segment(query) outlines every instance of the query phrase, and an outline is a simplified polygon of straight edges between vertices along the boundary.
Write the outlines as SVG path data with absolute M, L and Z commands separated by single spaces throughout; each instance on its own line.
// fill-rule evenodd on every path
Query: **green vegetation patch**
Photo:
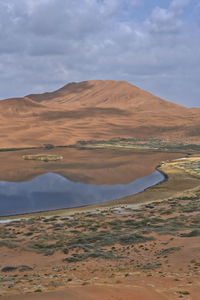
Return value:
M 11 249 L 14 248 L 16 248 L 20 246 L 20 245 L 12 241 L 8 240 L 1 240 L 0 243 L 0 247 L 4 247 L 3 246 Z
M 154 238 L 152 237 L 148 237 L 143 235 L 137 234 L 128 234 L 130 235 L 125 235 L 120 237 L 119 239 L 119 243 L 123 245 L 128 245 L 138 243 L 145 243 L 145 242 L 154 240 Z
M 91 257 L 95 257 L 95 255 L 93 251 L 98 254 L 97 257 L 101 257 L 102 252 L 101 247 L 110 246 L 112 246 L 116 244 L 125 245 L 130 245 L 138 243 L 143 243 L 154 240 L 154 239 L 155 238 L 146 236 L 136 233 L 124 234 L 124 232 L 108 232 L 104 231 L 106 232 L 94 232 L 86 234 L 83 234 L 76 237 L 67 242 L 67 249 L 71 249 L 72 250 L 77 249 L 82 250 L 86 253 L 85 258 Z M 109 254 L 108 258 L 110 258 L 110 251 Z M 104 255 L 105 257 L 105 253 L 103 253 Z
M 35 252 L 40 253 L 47 255 L 51 255 L 57 250 L 62 249 L 60 248 L 64 247 L 64 242 L 60 239 L 53 243 L 49 243 L 42 240 L 42 241 L 33 242 L 27 243 L 29 244 L 25 247 L 30 250 L 34 250 Z
M 2 268 L 1 271 L 2 272 L 12 272 L 17 270 L 17 267 L 11 266 L 6 266 Z
M 200 230 L 194 230 L 188 233 L 182 234 L 181 233 L 181 237 L 195 237 L 200 236 Z
M 1 272 L 12 272 L 18 270 L 21 272 L 32 271 L 33 269 L 32 267 L 25 265 L 21 265 L 19 266 L 6 266 L 1 269 Z
M 141 269 L 146 270 L 151 270 L 155 269 L 160 268 L 160 264 L 149 264 L 142 266 Z
M 172 248 L 167 248 L 162 250 L 157 254 L 163 256 L 164 256 L 175 252 L 181 250 L 181 247 L 170 247 Z
M 163 141 L 159 139 L 153 138 L 148 139 L 126 138 L 119 138 L 121 137 L 109 140 L 98 140 L 78 141 L 75 146 L 79 148 L 125 148 L 139 150 L 146 150 L 165 151 L 169 151 L 186 152 L 190 151 L 193 152 L 200 151 L 200 145 L 198 144 L 186 144 L 178 142 L 175 142 Z
M 39 154 L 35 155 L 24 155 L 21 157 L 25 160 L 34 160 L 47 162 L 50 161 L 54 161 L 63 160 L 63 156 L 55 155 Z
M 111 259 L 115 259 L 120 257 L 117 257 L 112 254 L 112 251 L 94 250 L 94 251 L 87 253 L 72 254 L 72 256 L 68 257 L 63 260 L 65 262 L 71 263 L 72 262 L 80 262 L 85 260 L 89 258 L 94 258 Z
M 178 167 L 191 172 L 193 174 L 200 175 L 200 158 L 196 158 L 198 159 L 184 162 L 178 164 Z

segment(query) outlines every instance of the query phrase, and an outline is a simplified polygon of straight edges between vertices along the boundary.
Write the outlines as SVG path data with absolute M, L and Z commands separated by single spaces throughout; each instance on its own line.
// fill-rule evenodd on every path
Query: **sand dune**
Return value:
M 42 94 L 28 95 L 24 98 L 8 99 L 0 101 L 0 124 L 1 128 L 0 137 L 0 148 L 8 147 L 39 146 L 45 143 L 52 143 L 56 145 L 67 145 L 72 144 L 80 140 L 103 139 L 107 139 L 119 137 L 136 138 L 160 138 L 166 140 L 175 140 L 196 143 L 196 138 L 200 133 L 200 109 L 190 109 L 161 99 L 124 81 L 100 80 L 95 80 L 76 83 L 72 83 L 68 84 L 56 91 Z

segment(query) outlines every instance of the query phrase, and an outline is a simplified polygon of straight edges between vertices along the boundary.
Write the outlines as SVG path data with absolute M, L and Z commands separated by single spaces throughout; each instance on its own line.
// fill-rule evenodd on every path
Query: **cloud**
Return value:
M 170 5 L 170 9 L 173 10 L 182 10 L 185 6 L 189 5 L 192 1 L 193 0 L 173 0 Z
M 164 32 L 171 33 L 175 32 L 180 29 L 182 24 L 181 20 L 177 17 L 177 14 L 173 11 L 169 9 L 165 9 L 158 7 L 156 7 L 153 11 L 151 16 L 147 22 L 148 23 L 146 23 L 150 30 L 154 32 L 160 33 Z
M 151 15 L 147 21 L 146 24 L 152 32 L 161 33 L 165 32 L 168 33 L 172 33 L 176 32 L 180 30 L 183 24 L 183 22 L 181 18 L 184 11 L 184 8 L 190 4 L 192 0 L 172 0 L 168 8 L 164 8 L 157 6 L 153 10 Z
M 191 1 L 187 0 L 172 0 L 168 7 L 155 6 L 145 20 L 138 18 L 139 14 L 145 15 L 146 11 L 145 0 L 72 0 L 0 0 L 0 98 L 15 96 L 21 96 L 29 93 L 49 91 L 59 87 L 70 81 L 78 81 L 90 79 L 106 79 L 127 80 L 143 88 L 183 104 L 191 103 L 198 104 L 199 87 L 195 77 L 199 76 L 198 63 L 200 59 L 199 34 L 199 25 L 194 23 L 191 35 L 190 26 L 184 18 L 184 11 Z M 189 97 L 189 90 L 193 88 L 193 103 Z

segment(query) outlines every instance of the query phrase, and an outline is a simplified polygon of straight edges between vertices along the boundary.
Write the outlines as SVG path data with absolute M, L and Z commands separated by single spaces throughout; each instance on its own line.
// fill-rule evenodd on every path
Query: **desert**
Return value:
M 199 86 L 200 70 L 200 4 L 198 0 L 58 0 L 0 0 L 0 300 L 200 300 L 200 90 Z
M 198 108 L 191 109 L 165 101 L 126 82 L 118 82 L 112 81 L 92 81 L 68 84 L 55 92 L 27 96 L 23 98 L 8 99 L 0 101 L 1 110 L 0 159 L 1 170 L 0 183 L 1 216 L 0 221 L 0 294 L 2 300 L 27 299 L 77 300 L 92 299 L 138 299 L 198 299 L 200 291 L 199 280 L 200 254 L 200 205 L 200 143 L 199 139 L 200 117 Z M 157 171 L 163 180 L 153 181 L 148 188 L 143 187 L 136 195 L 132 192 L 121 197 L 115 195 L 112 201 L 104 201 L 109 193 L 114 193 L 114 188 L 127 190 L 130 185 L 142 178 L 147 178 Z M 61 187 L 61 183 L 66 186 L 63 203 L 58 207 Z M 44 200 L 55 205 L 34 210 Z M 102 200 L 93 201 L 101 189 Z M 30 208 L 25 214 L 22 209 L 25 204 Z M 22 201 L 24 194 L 30 188 L 27 198 Z M 56 180 L 50 174 L 58 175 L 60 181 Z M 46 173 L 49 177 L 42 180 Z M 66 185 L 73 186 L 71 191 Z M 84 199 L 84 190 L 88 191 Z M 71 200 L 72 208 L 67 204 Z M 7 213 L 3 215 L 6 206 Z M 83 198 L 81 203 L 78 198 Z
M 101 140 L 109 140 L 115 138 L 132 138 L 141 139 L 156 138 L 168 141 L 177 141 L 195 144 L 199 136 L 200 121 L 199 120 L 199 108 L 187 108 L 161 99 L 124 81 L 102 80 L 88 81 L 68 84 L 54 92 L 32 95 L 28 95 L 23 98 L 13 98 L 4 100 L 0 102 L 0 124 L 1 128 L 0 139 L 0 148 L 7 148 L 34 147 L 40 147 L 44 144 L 52 144 L 58 146 L 73 145 L 78 141 Z

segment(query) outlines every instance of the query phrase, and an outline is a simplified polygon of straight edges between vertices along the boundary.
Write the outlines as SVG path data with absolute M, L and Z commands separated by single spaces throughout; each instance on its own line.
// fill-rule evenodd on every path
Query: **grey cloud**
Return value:
M 158 33 L 160 32 L 160 33 L 164 32 L 171 33 L 175 32 L 181 28 L 182 23 L 175 12 L 169 9 L 165 9 L 158 7 L 156 7 L 152 13 L 151 17 L 150 18 L 146 23 L 148 27 L 149 27 L 151 31 Z
M 137 7 L 142 1 L 114 0 L 58 0 L 0 0 L 0 98 L 12 96 L 21 96 L 29 93 L 49 91 L 58 88 L 70 81 L 78 81 L 92 79 L 106 79 L 127 80 L 143 88 L 183 104 L 198 105 L 198 84 L 194 79 L 200 75 L 197 63 L 200 59 L 199 41 L 200 42 L 198 27 L 193 30 L 193 35 L 189 35 L 182 27 L 182 14 L 184 7 L 190 2 L 186 0 L 173 0 L 167 10 L 160 7 L 154 8 L 152 13 L 145 22 L 137 22 L 134 17 L 137 12 Z M 193 104 L 191 98 L 187 103 L 188 91 L 193 88 Z

